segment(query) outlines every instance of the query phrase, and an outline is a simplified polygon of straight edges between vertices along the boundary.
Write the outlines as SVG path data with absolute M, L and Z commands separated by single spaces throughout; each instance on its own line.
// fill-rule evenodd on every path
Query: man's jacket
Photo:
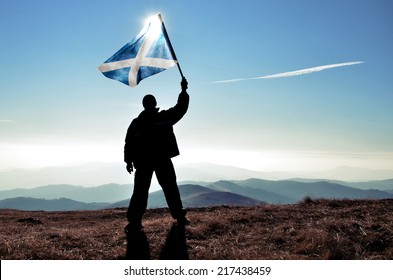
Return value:
M 127 131 L 124 149 L 124 161 L 128 164 L 133 163 L 136 169 L 137 168 L 142 165 L 149 165 L 163 158 L 171 158 L 179 155 L 179 151 L 176 139 L 173 130 L 173 125 L 177 123 L 184 115 L 187 111 L 189 103 L 189 96 L 185 91 L 179 94 L 178 100 L 176 105 L 170 109 L 161 111 L 157 108 L 142 111 L 139 116 L 132 121 Z

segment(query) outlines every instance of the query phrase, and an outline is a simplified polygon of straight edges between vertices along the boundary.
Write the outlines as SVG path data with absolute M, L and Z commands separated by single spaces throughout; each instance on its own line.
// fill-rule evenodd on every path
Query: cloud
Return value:
M 0 123 L 10 123 L 14 122 L 14 120 L 2 119 L 0 119 Z
M 226 80 L 210 82 L 213 83 L 226 83 L 242 81 L 248 80 L 265 79 L 278 78 L 295 76 L 300 75 L 308 74 L 321 71 L 328 69 L 340 67 L 347 66 L 364 63 L 363 61 L 357 61 L 353 62 L 348 62 L 344 63 L 332 64 L 320 66 L 304 69 L 293 71 L 275 74 L 262 76 L 251 78 L 243 78 Z

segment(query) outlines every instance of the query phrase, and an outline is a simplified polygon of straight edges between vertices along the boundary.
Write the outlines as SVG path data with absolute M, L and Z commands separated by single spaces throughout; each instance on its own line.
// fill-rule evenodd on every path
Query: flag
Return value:
M 132 41 L 128 43 L 102 64 L 98 68 L 105 76 L 111 79 L 117 80 L 129 86 L 134 87 L 143 79 L 163 71 L 177 64 L 177 60 L 168 36 L 160 14 L 158 14 L 150 18 L 148 22 L 142 30 Z

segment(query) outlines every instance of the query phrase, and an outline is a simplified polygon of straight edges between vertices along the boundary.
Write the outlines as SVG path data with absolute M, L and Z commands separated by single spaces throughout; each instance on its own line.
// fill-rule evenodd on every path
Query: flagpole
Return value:
M 159 17 L 162 23 L 163 28 L 163 32 L 164 31 L 166 36 L 172 52 L 174 57 L 176 58 L 177 64 L 178 69 L 182 78 L 184 78 L 183 72 L 182 72 L 179 61 L 178 60 L 174 50 L 172 46 L 172 44 L 169 38 L 169 36 L 164 23 L 162 20 L 161 14 L 158 14 Z
M 181 69 L 179 62 L 177 62 L 177 64 L 181 77 L 184 78 L 184 76 Z

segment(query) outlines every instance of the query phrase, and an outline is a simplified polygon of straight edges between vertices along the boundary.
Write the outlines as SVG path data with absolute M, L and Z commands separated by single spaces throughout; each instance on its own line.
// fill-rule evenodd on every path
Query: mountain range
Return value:
M 91 210 L 104 209 L 110 204 L 106 203 L 85 203 L 65 198 L 55 199 L 42 199 L 26 197 L 19 197 L 6 199 L 0 201 L 0 208 L 9 209 L 15 209 L 29 211 L 36 211 L 40 210 L 45 211 L 68 211 Z
M 62 184 L 91 187 L 105 184 L 114 183 L 123 185 L 132 183 L 133 177 L 126 172 L 124 163 L 103 163 L 91 162 L 77 165 L 50 167 L 38 169 L 22 169 L 0 170 L 0 190 L 19 188 L 33 188 L 39 186 Z M 384 180 L 393 178 L 393 170 L 376 170 L 348 167 L 344 166 L 329 170 L 317 172 L 265 172 L 255 171 L 237 167 L 220 165 L 208 163 L 176 164 L 176 170 L 178 181 L 199 182 L 215 182 L 221 180 L 244 180 L 250 178 L 256 178 L 270 180 L 286 180 L 296 178 L 334 180 L 339 180 L 349 182 L 364 182 L 374 180 Z M 157 182 L 153 179 L 152 190 L 160 190 Z
M 31 189 L 23 189 L 19 188 L 10 190 L 0 191 L 0 199 L 5 199 L 19 197 L 27 197 L 43 199 L 52 199 L 65 198 L 86 203 L 100 202 L 113 203 L 131 196 L 132 190 L 131 185 L 107 184 L 94 187 L 86 187 L 70 185 L 51 185 L 43 186 Z
M 240 205 L 244 206 L 270 204 L 291 204 L 299 202 L 306 197 L 315 198 L 340 199 L 393 199 L 393 179 L 378 181 L 350 183 L 339 181 L 332 181 L 301 179 L 275 181 L 259 179 L 247 179 L 245 180 L 222 180 L 214 182 L 192 183 L 180 183 L 179 187 L 184 207 L 202 207 L 224 205 Z M 62 210 L 90 210 L 108 208 L 127 207 L 132 191 L 132 185 L 107 184 L 95 187 L 85 187 L 69 185 L 52 185 L 29 189 L 16 189 L 0 191 L 0 208 L 11 208 L 23 210 L 43 210 L 47 211 Z M 162 190 L 150 193 L 148 205 L 149 208 L 158 208 L 167 206 Z

